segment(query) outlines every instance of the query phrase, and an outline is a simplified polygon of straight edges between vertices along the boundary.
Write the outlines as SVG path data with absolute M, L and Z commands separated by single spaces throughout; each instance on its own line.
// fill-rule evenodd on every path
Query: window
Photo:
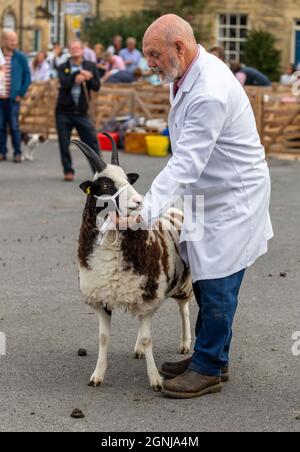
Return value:
M 3 29 L 6 30 L 16 31 L 16 21 L 15 16 L 11 13 L 5 13 L 3 17 Z
M 243 60 L 243 51 L 249 27 L 248 24 L 248 16 L 240 14 L 220 14 L 218 17 L 218 45 L 224 47 L 225 51 L 225 59 L 227 63 L 230 61 L 237 61 L 239 62 Z
M 48 0 L 48 9 L 52 16 L 50 23 L 49 43 L 50 45 L 54 42 L 59 41 L 63 46 L 65 43 L 65 12 L 64 14 L 65 7 L 63 1 L 55 0 Z
M 37 53 L 38 52 L 41 50 L 42 40 L 42 34 L 41 30 L 35 30 L 34 41 L 34 49 Z

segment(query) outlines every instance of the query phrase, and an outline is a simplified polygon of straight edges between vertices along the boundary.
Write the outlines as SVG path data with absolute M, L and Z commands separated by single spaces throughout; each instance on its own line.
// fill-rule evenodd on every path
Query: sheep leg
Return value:
M 189 314 L 189 302 L 177 301 L 179 308 L 180 315 L 181 321 L 181 329 L 180 344 L 178 352 L 181 354 L 188 354 L 190 350 L 191 342 L 191 332 Z
M 134 350 L 134 358 L 137 359 L 141 359 L 145 357 L 145 351 L 143 345 L 142 347 L 141 338 L 141 330 L 139 329 L 138 335 Z
M 151 387 L 156 391 L 160 391 L 162 387 L 162 379 L 158 371 L 154 360 L 152 347 L 151 326 L 151 320 L 154 313 L 143 316 L 139 316 L 140 326 L 140 343 L 144 349 L 146 360 L 147 367 L 147 371 Z
M 102 307 L 100 307 L 99 312 L 99 352 L 98 359 L 95 371 L 90 379 L 90 386 L 95 386 L 95 387 L 99 386 L 103 382 L 105 375 L 107 367 L 107 353 L 111 330 L 111 314 Z

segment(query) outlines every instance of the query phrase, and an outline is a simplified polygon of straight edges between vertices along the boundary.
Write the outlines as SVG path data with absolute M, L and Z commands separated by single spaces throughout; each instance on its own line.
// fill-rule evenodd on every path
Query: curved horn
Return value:
M 118 166 L 119 166 L 119 157 L 117 148 L 116 144 L 114 140 L 110 134 L 106 132 L 102 132 L 102 134 L 106 136 L 111 141 L 112 147 L 112 153 L 111 164 Z
M 100 173 L 106 169 L 107 165 L 96 153 L 92 148 L 83 142 L 78 140 L 72 140 L 71 143 L 72 144 L 78 147 L 83 153 L 89 161 L 96 172 Z

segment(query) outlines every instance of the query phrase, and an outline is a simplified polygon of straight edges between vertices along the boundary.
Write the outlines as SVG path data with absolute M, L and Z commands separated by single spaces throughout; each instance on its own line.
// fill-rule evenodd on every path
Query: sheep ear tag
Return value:
M 79 186 L 82 191 L 88 196 L 91 194 L 91 182 L 89 181 L 85 181 L 87 182 L 84 182 Z

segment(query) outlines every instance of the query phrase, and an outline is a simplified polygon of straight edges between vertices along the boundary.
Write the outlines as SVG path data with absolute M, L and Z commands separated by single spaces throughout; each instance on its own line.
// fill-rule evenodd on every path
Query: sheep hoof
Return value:
M 162 385 L 163 381 L 162 377 L 158 374 L 158 375 L 151 378 L 150 383 L 151 386 L 155 392 L 160 392 L 162 388 Z
M 88 386 L 94 387 L 98 387 L 102 384 L 103 380 L 104 379 L 97 377 L 94 373 L 90 379 L 90 383 L 89 381 Z
M 144 352 L 138 351 L 139 352 L 134 352 L 134 358 L 137 359 L 141 359 L 145 358 L 145 356 Z
M 153 390 L 156 392 L 160 392 L 162 389 L 162 385 L 160 384 L 155 384 L 157 385 L 152 385 Z
M 98 382 L 94 382 L 92 379 L 88 384 L 88 386 L 93 387 L 99 387 L 102 383 L 102 381 Z
M 178 350 L 178 353 L 181 354 L 188 354 L 190 351 L 190 347 L 186 346 L 180 346 Z

